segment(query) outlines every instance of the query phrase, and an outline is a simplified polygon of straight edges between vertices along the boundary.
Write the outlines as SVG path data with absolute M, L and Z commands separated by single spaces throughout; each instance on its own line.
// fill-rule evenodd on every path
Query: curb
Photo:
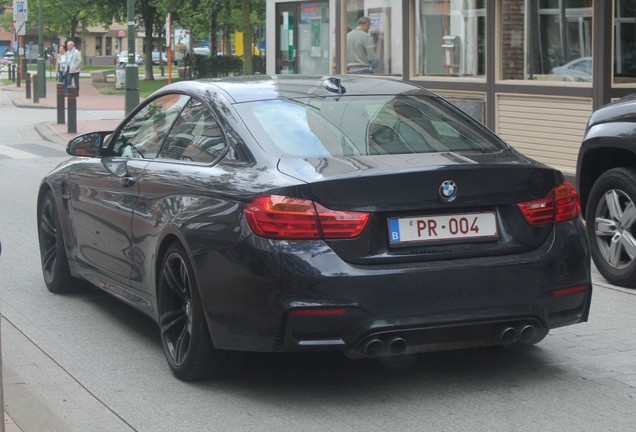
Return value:
M 34 129 L 42 139 L 52 143 L 66 146 L 69 140 L 65 140 L 57 134 L 53 132 L 49 126 L 49 123 L 38 123 L 34 125 Z

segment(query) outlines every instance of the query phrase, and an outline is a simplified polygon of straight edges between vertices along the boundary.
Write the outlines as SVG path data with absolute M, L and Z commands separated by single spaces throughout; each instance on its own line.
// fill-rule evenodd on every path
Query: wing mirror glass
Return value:
M 92 132 L 77 136 L 69 141 L 66 151 L 70 156 L 93 157 L 99 154 L 106 137 L 112 133 L 112 131 L 102 131 L 100 132 Z

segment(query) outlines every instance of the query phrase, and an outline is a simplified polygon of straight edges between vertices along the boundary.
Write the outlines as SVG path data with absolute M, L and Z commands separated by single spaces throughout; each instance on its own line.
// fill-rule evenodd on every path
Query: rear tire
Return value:
M 213 345 L 205 318 L 193 270 L 186 253 L 180 245 L 175 243 L 169 247 L 162 262 L 158 285 L 158 300 L 160 335 L 165 356 L 174 375 L 178 378 L 185 381 L 195 381 L 223 375 L 227 372 L 230 362 L 230 352 L 216 350 Z
M 41 203 L 38 218 L 38 231 L 42 270 L 46 286 L 51 293 L 60 293 L 72 291 L 76 289 L 84 283 L 82 280 L 72 277 L 69 269 L 62 231 L 56 206 L 51 192 L 49 190 L 44 197 Z
M 587 205 L 586 218 L 586 229 L 590 243 L 592 258 L 597 268 L 606 280 L 615 285 L 632 288 L 636 286 L 636 170 L 628 168 L 616 168 L 603 173 L 592 187 Z

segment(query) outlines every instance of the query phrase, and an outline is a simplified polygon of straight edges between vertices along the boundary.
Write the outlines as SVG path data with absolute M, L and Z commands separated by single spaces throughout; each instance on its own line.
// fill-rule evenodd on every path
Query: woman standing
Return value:
M 65 83 L 65 76 L 67 68 L 67 54 L 64 45 L 60 45 L 59 50 L 56 61 L 56 70 L 58 79 L 58 83 L 59 82 Z

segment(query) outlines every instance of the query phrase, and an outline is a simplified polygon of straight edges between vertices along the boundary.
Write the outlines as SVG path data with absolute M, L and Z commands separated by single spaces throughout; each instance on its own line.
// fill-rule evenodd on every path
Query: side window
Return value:
M 204 163 L 211 163 L 217 159 L 226 148 L 225 138 L 215 117 L 203 103 L 193 98 L 189 102 L 167 137 L 159 155 L 160 158 L 183 160 Z
M 114 155 L 131 158 L 155 158 L 172 124 L 187 102 L 190 97 L 182 94 L 172 94 L 160 97 L 149 103 L 130 120 L 123 128 L 115 142 L 112 151 Z

